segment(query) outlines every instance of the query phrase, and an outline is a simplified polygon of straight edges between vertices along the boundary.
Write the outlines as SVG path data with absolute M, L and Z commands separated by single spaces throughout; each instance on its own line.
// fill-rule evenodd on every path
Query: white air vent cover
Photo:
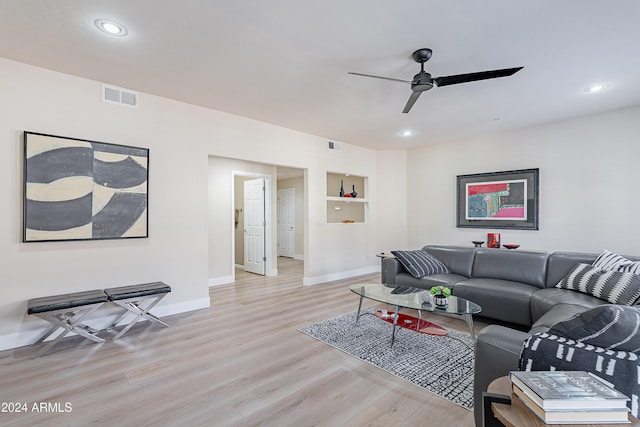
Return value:
M 329 141 L 328 144 L 328 148 L 331 150 L 340 150 L 340 144 L 336 142 Z
M 105 102 L 117 104 L 136 108 L 138 105 L 138 94 L 132 91 L 114 86 L 110 86 L 103 84 L 102 87 L 102 100 Z

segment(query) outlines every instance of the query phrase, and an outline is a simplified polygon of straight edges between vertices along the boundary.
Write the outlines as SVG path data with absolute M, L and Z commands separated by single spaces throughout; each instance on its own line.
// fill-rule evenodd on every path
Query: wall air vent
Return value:
M 102 84 L 102 100 L 105 102 L 112 103 L 135 108 L 138 106 L 138 93 L 125 89 L 113 86 Z
M 328 148 L 331 150 L 340 150 L 340 144 L 336 142 L 329 141 L 328 144 Z

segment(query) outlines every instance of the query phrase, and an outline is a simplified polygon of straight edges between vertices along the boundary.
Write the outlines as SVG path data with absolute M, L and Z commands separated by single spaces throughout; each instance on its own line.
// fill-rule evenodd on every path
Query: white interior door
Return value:
M 289 188 L 278 190 L 278 255 L 280 256 L 293 258 L 295 251 L 295 188 Z
M 265 229 L 266 225 L 265 220 L 265 185 L 263 177 L 258 179 L 248 180 L 244 182 L 244 218 L 245 222 L 244 237 L 244 267 L 246 271 L 262 275 L 265 275 Z

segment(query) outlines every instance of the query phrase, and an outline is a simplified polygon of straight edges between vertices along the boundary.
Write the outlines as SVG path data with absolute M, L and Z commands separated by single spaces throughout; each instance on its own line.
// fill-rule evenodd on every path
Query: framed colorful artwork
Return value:
M 29 132 L 24 132 L 24 187 L 23 210 L 23 242 L 144 238 L 148 237 L 148 187 L 149 149 Z
M 457 228 L 485 228 L 508 229 L 538 230 L 539 194 L 539 169 L 532 169 L 505 171 L 457 176 Z

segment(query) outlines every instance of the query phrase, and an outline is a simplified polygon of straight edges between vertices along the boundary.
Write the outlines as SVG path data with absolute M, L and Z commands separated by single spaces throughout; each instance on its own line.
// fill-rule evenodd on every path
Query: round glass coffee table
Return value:
M 394 342 L 398 316 L 399 311 L 403 308 L 416 309 L 420 317 L 422 311 L 428 311 L 437 314 L 450 314 L 462 316 L 466 322 L 469 328 L 472 341 L 475 345 L 475 336 L 472 315 L 480 313 L 482 309 L 479 305 L 465 299 L 453 296 L 448 296 L 448 304 L 444 306 L 436 306 L 428 298 L 426 302 L 423 298 L 423 294 L 429 294 L 428 290 L 418 288 L 406 287 L 389 287 L 380 283 L 364 283 L 351 285 L 350 290 L 354 293 L 360 296 L 356 320 L 356 324 L 360 317 L 363 299 L 365 298 L 395 306 L 395 313 L 393 319 L 393 327 L 391 341 L 392 346 Z

